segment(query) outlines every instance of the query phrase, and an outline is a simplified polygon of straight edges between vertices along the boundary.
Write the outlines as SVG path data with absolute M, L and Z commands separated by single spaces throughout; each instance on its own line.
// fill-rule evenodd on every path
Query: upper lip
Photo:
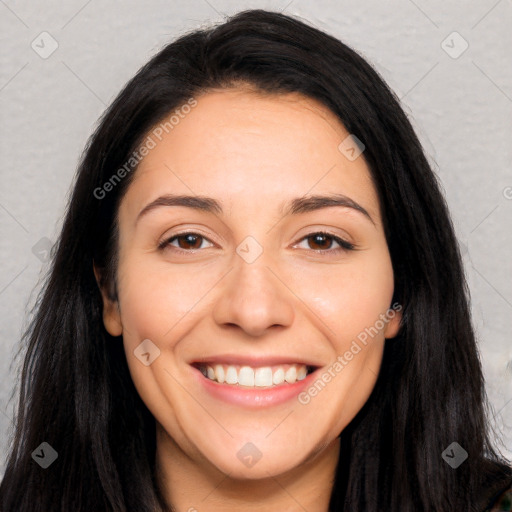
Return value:
M 296 356 L 254 356 L 230 354 L 220 354 L 222 355 L 203 356 L 200 358 L 192 360 L 190 364 L 223 364 L 244 366 L 257 367 L 274 366 L 282 364 L 300 364 L 312 367 L 316 369 L 321 365 L 318 363 L 305 358 L 299 358 Z

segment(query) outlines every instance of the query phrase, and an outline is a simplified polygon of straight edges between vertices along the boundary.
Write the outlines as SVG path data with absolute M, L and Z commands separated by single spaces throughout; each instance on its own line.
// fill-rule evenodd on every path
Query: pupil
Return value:
M 314 235 L 314 244 L 319 244 L 321 247 L 325 247 L 326 243 L 326 235 L 320 234 Z
M 188 234 L 189 235 L 184 235 L 185 243 L 185 245 L 193 245 L 191 246 L 197 245 L 197 242 L 198 238 L 196 235 Z M 196 244 L 194 244 L 194 239 L 196 242 Z

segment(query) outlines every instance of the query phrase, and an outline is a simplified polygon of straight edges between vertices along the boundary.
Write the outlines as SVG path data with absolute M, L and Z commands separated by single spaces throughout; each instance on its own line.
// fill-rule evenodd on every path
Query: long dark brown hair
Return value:
M 19 350 L 25 352 L 13 440 L 0 490 L 0 505 L 3 512 L 153 512 L 168 509 L 155 480 L 155 420 L 138 394 L 131 379 L 122 344 L 106 332 L 102 319 L 102 300 L 93 272 L 93 260 L 101 270 L 102 282 L 115 298 L 118 238 L 117 210 L 137 168 L 133 168 L 105 193 L 105 184 L 122 168 L 153 126 L 192 98 L 213 88 L 229 88 L 244 83 L 274 95 L 297 91 L 326 105 L 365 145 L 364 156 L 376 185 L 395 277 L 394 301 L 404 305 L 400 335 L 386 343 L 381 373 L 368 402 L 340 435 L 342 451 L 332 493 L 330 511 L 364 512 L 481 511 L 488 496 L 512 477 L 510 465 L 492 445 L 482 371 L 470 317 L 469 296 L 454 230 L 437 179 L 398 100 L 376 71 L 357 53 L 337 39 L 291 16 L 262 10 L 243 11 L 219 25 L 186 34 L 165 47 L 135 74 L 103 115 L 82 156 L 59 239 L 54 248 L 49 273 L 34 308 L 34 315 Z M 35 463 L 30 454 L 45 441 L 59 454 L 57 460 L 46 470 Z M 443 451 L 455 441 L 468 453 L 468 459 L 454 470 L 442 457 Z

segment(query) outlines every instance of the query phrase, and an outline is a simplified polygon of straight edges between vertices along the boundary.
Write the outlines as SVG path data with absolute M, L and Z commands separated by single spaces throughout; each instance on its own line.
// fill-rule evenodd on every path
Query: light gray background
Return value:
M 406 0 L 372 1 L 294 0 L 272 1 L 180 0 L 114 1 L 84 0 L 39 2 L 0 0 L 1 67 L 0 76 L 1 150 L 0 181 L 0 304 L 1 312 L 0 333 L 0 475 L 3 471 L 10 420 L 17 400 L 9 400 L 16 381 L 17 367 L 11 363 L 27 318 L 27 305 L 31 305 L 47 267 L 43 252 L 59 233 L 68 193 L 80 153 L 100 114 L 132 75 L 167 42 L 185 32 L 246 8 L 267 8 L 297 15 L 354 47 L 377 68 L 402 100 L 403 107 L 412 119 L 429 158 L 440 176 L 462 247 L 472 298 L 472 310 L 496 425 L 503 433 L 502 452 L 512 458 L 512 171 L 512 30 L 512 0 L 446 1 Z M 49 36 L 39 35 L 46 30 L 59 46 L 47 59 L 37 54 L 51 49 Z M 460 56 L 465 40 L 469 46 Z

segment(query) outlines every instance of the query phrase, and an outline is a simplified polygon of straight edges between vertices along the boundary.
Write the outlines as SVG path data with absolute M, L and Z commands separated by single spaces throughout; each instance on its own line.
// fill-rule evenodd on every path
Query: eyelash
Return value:
M 328 253 L 335 254 L 342 252 L 350 251 L 355 249 L 355 245 L 337 236 L 327 232 L 321 231 L 314 232 L 300 239 L 299 242 L 303 241 L 316 235 L 322 235 L 332 239 L 341 246 L 336 249 L 310 249 L 313 251 L 320 253 Z M 193 250 L 179 248 L 171 245 L 171 242 L 179 238 L 191 235 L 207 240 L 212 243 L 209 239 L 199 233 L 189 232 L 185 232 L 174 235 L 160 242 L 158 246 L 158 250 L 163 250 L 169 246 L 174 248 L 172 249 L 183 253 L 196 251 L 201 249 L 191 249 Z

